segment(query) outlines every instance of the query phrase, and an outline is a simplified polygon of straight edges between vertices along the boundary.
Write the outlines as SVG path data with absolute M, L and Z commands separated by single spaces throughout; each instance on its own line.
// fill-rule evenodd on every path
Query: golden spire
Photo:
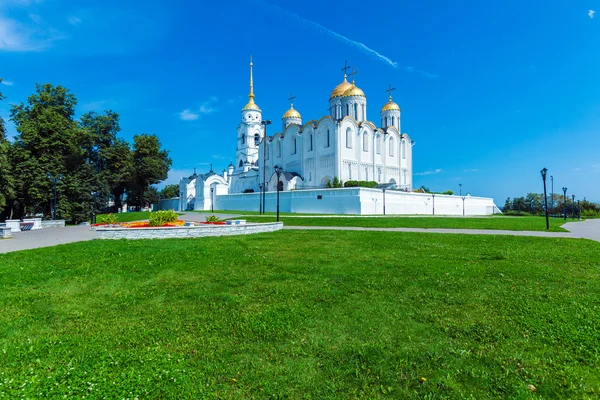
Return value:
M 247 105 L 242 109 L 245 110 L 250 110 L 248 109 L 256 110 L 260 111 L 259 106 L 255 104 L 254 100 L 253 83 L 253 67 L 252 56 L 250 56 L 250 91 L 248 97 L 249 97 L 249 101 Z

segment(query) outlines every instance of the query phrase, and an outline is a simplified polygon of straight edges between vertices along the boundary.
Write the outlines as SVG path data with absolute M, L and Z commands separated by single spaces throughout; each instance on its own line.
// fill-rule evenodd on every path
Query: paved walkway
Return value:
M 496 235 L 525 236 L 563 238 L 585 238 L 600 242 L 600 219 L 591 219 L 581 222 L 569 222 L 562 226 L 571 232 L 550 232 L 491 230 L 422 228 L 370 228 L 360 227 L 304 226 L 300 227 L 286 226 L 283 229 L 304 230 L 347 230 L 370 231 L 405 232 L 440 233 L 451 234 Z M 95 232 L 90 230 L 89 226 L 74 226 L 76 227 L 55 228 L 13 233 L 13 239 L 0 239 L 0 253 L 6 253 L 16 251 L 46 247 L 75 242 L 95 239 Z M 203 221 L 209 215 L 213 213 L 184 213 L 180 218 L 184 220 Z M 231 218 L 238 215 L 226 214 L 213 214 L 221 218 Z
M 95 238 L 95 232 L 91 231 L 89 226 L 72 226 L 61 228 L 48 228 L 44 229 L 12 233 L 12 238 L 0 240 L 0 253 L 6 253 L 16 251 L 46 247 L 75 242 L 91 240 Z

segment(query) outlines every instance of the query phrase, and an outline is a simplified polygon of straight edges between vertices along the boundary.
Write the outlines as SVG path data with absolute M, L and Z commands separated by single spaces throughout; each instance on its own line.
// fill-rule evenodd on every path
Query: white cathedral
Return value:
M 253 64 L 250 60 L 250 81 L 249 102 L 241 109 L 241 121 L 237 128 L 236 160 L 221 175 L 211 171 L 204 174 L 182 178 L 180 185 L 179 209 L 210 209 L 207 203 L 214 204 L 216 196 L 231 194 L 260 192 L 265 182 L 267 191 L 276 191 L 278 184 L 281 191 L 316 189 L 330 187 L 336 177 L 338 181 L 374 181 L 399 190 L 412 191 L 412 139 L 405 133 L 401 133 L 401 109 L 392 99 L 391 90 L 388 102 L 380 110 L 380 127 L 367 119 L 367 99 L 364 93 L 354 82 L 348 82 L 345 67 L 343 81 L 334 88 L 329 99 L 329 115 L 303 123 L 301 115 L 292 104 L 282 117 L 282 131 L 269 136 L 267 132 L 270 122 L 262 120 L 262 111 L 255 101 L 252 72 Z M 274 170 L 276 166 L 283 170 L 278 180 Z

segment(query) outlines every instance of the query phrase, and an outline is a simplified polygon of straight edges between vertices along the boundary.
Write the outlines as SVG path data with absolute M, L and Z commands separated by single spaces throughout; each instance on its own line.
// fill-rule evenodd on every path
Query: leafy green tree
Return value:
M 167 150 L 161 149 L 160 141 L 156 135 L 144 134 L 139 135 L 134 135 L 133 154 L 133 161 L 132 178 L 127 188 L 128 205 L 132 205 L 141 208 L 144 202 L 144 194 L 151 185 L 158 183 L 166 178 L 172 162 Z
M 6 132 L 5 123 L 2 117 L 0 117 L 0 215 L 2 211 L 14 197 L 14 186 L 11 165 L 9 161 L 9 151 L 11 145 L 6 136 Z M 0 91 L 0 101 L 6 98 Z M 0 83 L 2 82 L 2 78 L 0 78 Z
M 123 197 L 133 179 L 133 153 L 129 144 L 125 140 L 119 139 L 107 150 L 106 154 L 109 172 L 108 177 L 108 183 L 111 189 L 111 196 L 114 202 L 113 212 L 116 212 L 122 208 Z
M 165 199 L 173 198 L 179 196 L 179 185 L 175 184 L 169 184 L 164 187 L 160 192 L 160 198 Z
M 63 87 L 46 84 L 36 84 L 36 93 L 28 97 L 27 102 L 12 106 L 11 119 L 15 123 L 17 132 L 11 153 L 11 160 L 15 178 L 16 196 L 20 206 L 17 217 L 42 212 L 49 216 L 51 212 L 53 194 L 51 181 L 47 175 L 62 176 L 57 185 L 60 200 L 59 213 L 63 219 L 72 220 L 67 203 L 84 199 L 69 199 L 65 189 L 79 191 L 87 189 L 76 182 L 85 171 L 81 170 L 83 158 L 79 145 L 81 138 L 77 124 L 74 120 L 76 97 Z
M 143 206 L 145 207 L 149 207 L 154 204 L 158 204 L 159 198 L 160 200 L 160 196 L 159 192 L 155 186 L 151 186 L 144 192 L 143 201 Z

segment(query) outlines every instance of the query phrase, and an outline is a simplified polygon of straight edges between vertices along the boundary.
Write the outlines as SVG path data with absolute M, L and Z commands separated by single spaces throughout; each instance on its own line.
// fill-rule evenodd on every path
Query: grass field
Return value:
M 438 228 L 461 229 L 481 229 L 527 231 L 545 231 L 545 219 L 540 217 L 486 217 L 468 218 L 446 217 L 342 217 L 329 217 L 325 218 L 317 217 L 298 217 L 284 216 L 279 219 L 286 225 L 293 226 L 337 226 L 360 227 L 379 227 L 390 228 L 394 227 L 411 228 Z M 242 217 L 250 222 L 271 222 L 276 220 L 271 216 L 250 216 Z M 565 221 L 561 220 L 551 220 L 550 231 L 555 232 L 567 232 L 559 226 Z
M 380 232 L 280 231 L 275 233 L 237 237 L 142 241 L 96 241 L 0 255 L 0 398 L 220 398 L 224 399 L 457 398 L 598 398 L 600 394 L 600 243 L 583 240 Z

